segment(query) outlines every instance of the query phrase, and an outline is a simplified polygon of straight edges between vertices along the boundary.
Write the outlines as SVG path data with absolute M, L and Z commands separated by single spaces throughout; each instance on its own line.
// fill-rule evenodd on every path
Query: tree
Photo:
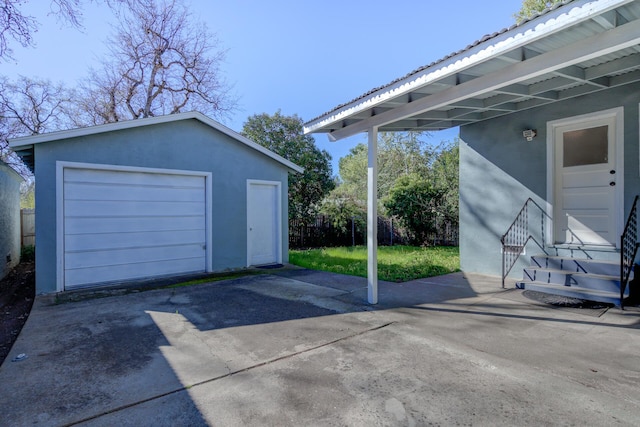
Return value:
M 422 139 L 420 133 L 380 133 L 379 138 L 378 161 L 379 165 L 378 182 L 378 192 L 379 210 L 381 216 L 396 216 L 407 230 L 415 243 L 424 244 L 428 235 L 446 223 L 456 228 L 458 221 L 458 168 L 459 156 L 458 141 L 431 146 Z M 334 225 L 339 228 L 345 228 L 352 216 L 366 218 L 367 160 L 367 145 L 358 143 L 339 163 L 341 182 L 322 203 L 322 212 L 330 216 Z
M 351 233 L 352 220 L 356 231 L 359 235 L 366 233 L 367 224 L 366 223 L 366 206 L 363 206 L 356 201 L 348 197 L 343 197 L 338 193 L 332 192 L 321 201 L 319 209 L 320 213 L 326 215 L 336 229 L 342 234 Z
M 4 59 L 8 59 L 12 58 L 13 51 L 10 45 L 11 39 L 24 47 L 33 45 L 33 40 L 32 35 L 37 29 L 37 22 L 34 17 L 26 16 L 18 9 L 23 0 L 3 0 L 0 7 L 0 58 Z
M 323 201 L 321 205 L 321 212 L 329 217 L 336 228 L 343 230 L 351 226 L 351 219 L 355 220 L 357 230 L 366 229 L 367 196 L 367 179 L 368 149 L 366 144 L 360 143 L 351 149 L 348 155 L 339 160 L 339 172 L 341 180 L 336 187 Z M 388 195 L 393 185 L 399 177 L 414 173 L 423 174 L 427 173 L 430 160 L 433 156 L 426 142 L 421 138 L 424 133 L 416 132 L 393 133 L 381 132 L 378 136 L 378 193 L 379 211 L 382 217 L 386 215 L 386 208 L 382 202 Z
M 31 209 L 35 208 L 35 182 L 33 179 L 29 179 L 22 182 L 20 190 L 20 209 Z
M 514 16 L 516 18 L 516 22 L 520 23 L 540 13 L 556 4 L 560 3 L 564 0 L 523 0 L 521 8 Z
M 384 198 L 388 195 L 396 180 L 400 177 L 412 174 L 425 175 L 428 173 L 430 164 L 434 155 L 432 148 L 421 137 L 426 134 L 423 132 L 383 132 L 379 134 L 379 146 L 378 189 L 379 197 Z
M 181 112 L 187 110 L 197 110 L 214 117 L 223 117 L 235 108 L 235 102 L 230 95 L 229 87 L 221 75 L 220 66 L 225 57 L 226 51 L 220 49 L 218 39 L 201 23 L 194 21 L 187 8 L 180 0 L 138 0 L 129 2 L 129 6 L 119 14 L 119 25 L 108 41 L 111 52 L 98 69 L 92 69 L 89 77 L 81 86 L 78 107 L 81 119 L 89 124 L 100 124 Z
M 413 173 L 399 178 L 394 184 L 384 204 L 390 215 L 394 216 L 400 219 L 401 224 L 409 230 L 413 244 L 421 245 L 428 241 L 430 233 L 437 231 L 438 225 L 438 217 L 442 215 L 439 210 L 444 193 L 443 189 L 437 187 L 426 177 Z
M 407 228 L 414 244 L 426 244 L 431 234 L 442 229 L 445 224 L 454 227 L 458 226 L 459 166 L 459 145 L 457 140 L 452 143 L 444 143 L 434 150 L 434 159 L 427 174 L 420 174 L 416 173 L 404 176 L 395 181 L 384 204 L 389 214 L 398 218 L 403 226 Z
M 0 80 L 0 109 L 2 118 L 10 122 L 7 133 L 12 136 L 38 134 L 63 129 L 68 126 L 67 108 L 71 101 L 67 92 L 62 84 L 54 84 L 48 80 L 27 78 L 21 75 L 14 83 L 4 78 Z
M 39 23 L 35 17 L 27 15 L 22 8 L 28 0 L 0 0 L 0 60 L 5 60 L 12 59 L 13 49 L 11 46 L 11 41 L 15 42 L 24 47 L 34 47 L 33 34 L 39 29 Z M 61 21 L 77 28 L 82 27 L 82 11 L 81 0 L 51 0 L 49 3 L 51 14 Z M 122 5 L 133 4 L 136 0 L 103 0 L 112 8 Z
M 431 149 L 422 138 L 423 133 L 417 132 L 394 133 L 380 132 L 378 139 L 378 200 L 386 198 L 395 181 L 401 176 L 415 173 L 423 175 L 427 174 L 434 154 Z M 366 212 L 368 150 L 366 144 L 360 143 L 350 150 L 349 154 L 339 160 L 339 171 L 342 182 L 332 193 L 331 198 L 336 199 L 349 200 L 352 205 L 359 206 Z M 383 205 L 379 206 L 384 209 Z
M 438 210 L 442 220 L 449 223 L 454 226 L 457 226 L 459 222 L 459 140 L 457 139 L 451 143 L 445 143 L 438 149 L 438 153 L 433 163 L 431 170 L 431 175 L 435 188 L 439 190 L 442 194 Z
M 318 149 L 312 136 L 303 134 L 303 120 L 296 115 L 286 116 L 277 111 L 274 115 L 262 114 L 250 116 L 244 124 L 241 132 L 244 136 L 304 168 L 304 173 L 289 175 L 289 219 L 298 220 L 306 224 L 313 220 L 317 214 L 318 204 L 335 186 L 334 182 L 331 177 L 331 157 L 327 151 Z
M 339 159 L 339 164 L 338 162 L 340 180 L 339 184 L 332 192 L 331 197 L 334 198 L 349 200 L 355 205 L 360 205 L 362 209 L 366 212 L 367 176 L 367 166 L 368 162 L 367 153 L 367 145 L 361 143 L 350 149 L 349 154 Z
M 8 140 L 15 137 L 36 134 L 68 128 L 70 124 L 68 108 L 72 105 L 68 93 L 62 84 L 54 84 L 47 80 L 41 80 L 21 77 L 15 81 L 10 81 L 5 78 L 0 78 L 0 159 L 11 165 L 14 169 L 27 178 L 31 173 L 10 148 Z

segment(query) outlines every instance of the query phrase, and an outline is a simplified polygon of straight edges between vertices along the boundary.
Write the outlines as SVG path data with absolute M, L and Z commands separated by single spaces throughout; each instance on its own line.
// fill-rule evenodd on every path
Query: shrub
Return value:
M 26 246 L 22 247 L 21 252 L 20 261 L 23 262 L 31 262 L 35 261 L 35 246 L 31 245 Z

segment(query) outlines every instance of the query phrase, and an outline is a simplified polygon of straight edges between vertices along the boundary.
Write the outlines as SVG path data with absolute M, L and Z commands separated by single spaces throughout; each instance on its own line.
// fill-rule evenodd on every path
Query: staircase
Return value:
M 502 253 L 502 287 L 505 288 L 505 280 L 529 242 L 535 243 L 544 254 L 532 256 L 529 267 L 524 268 L 523 280 L 516 282 L 518 288 L 599 302 L 612 303 L 623 309 L 625 300 L 631 295 L 627 285 L 632 280 L 633 268 L 640 245 L 638 238 L 638 204 L 640 196 L 635 196 L 620 242 L 619 250 L 608 251 L 613 258 L 606 258 L 604 252 L 600 252 L 597 260 L 592 258 L 585 249 L 579 247 L 562 249 L 558 247 L 547 247 L 543 244 L 546 233 L 545 224 L 551 218 L 542 207 L 530 198 L 525 203 L 506 233 L 501 237 Z M 575 253 L 582 253 L 584 258 L 575 258 Z M 559 250 L 567 250 L 571 256 L 567 256 Z
M 550 256 L 545 254 L 531 256 L 530 266 L 524 268 L 523 280 L 516 282 L 516 287 L 523 289 L 568 297 L 613 304 L 618 306 L 622 305 L 621 294 L 620 262 L 588 259 L 584 259 L 556 256 Z M 625 287 L 622 298 L 627 298 L 629 294 L 629 288 Z

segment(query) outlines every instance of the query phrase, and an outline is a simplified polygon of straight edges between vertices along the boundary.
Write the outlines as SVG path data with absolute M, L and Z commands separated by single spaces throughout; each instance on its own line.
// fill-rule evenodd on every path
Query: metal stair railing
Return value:
M 505 288 L 505 280 L 507 276 L 524 250 L 527 243 L 531 240 L 546 254 L 548 254 L 541 242 L 544 242 L 545 234 L 545 217 L 550 218 L 546 211 L 541 207 L 532 199 L 528 198 L 518 214 L 506 232 L 501 238 L 502 250 L 502 288 Z M 530 205 L 540 213 L 540 233 L 539 240 L 530 232 L 529 219 L 529 215 Z
M 621 239 L 620 254 L 621 254 L 620 271 L 620 305 L 621 309 L 624 309 L 624 293 L 626 289 L 638 250 L 639 246 L 637 235 L 637 203 L 640 196 L 636 195 L 625 226 Z

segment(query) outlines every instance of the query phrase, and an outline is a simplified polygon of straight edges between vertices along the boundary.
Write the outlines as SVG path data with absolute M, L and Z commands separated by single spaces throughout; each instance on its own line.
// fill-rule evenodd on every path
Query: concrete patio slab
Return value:
M 31 316 L 0 371 L 0 403 L 3 425 L 92 426 L 121 425 L 447 425 L 462 424 L 485 425 L 636 425 L 640 415 L 640 311 L 611 309 L 599 314 L 557 309 L 523 298 L 519 290 L 502 290 L 499 278 L 456 274 L 398 284 L 381 282 L 379 305 L 366 305 L 366 279 L 288 268 L 228 281 L 57 304 L 49 298 L 37 297 Z M 19 363 L 10 361 L 21 352 L 29 357 Z

